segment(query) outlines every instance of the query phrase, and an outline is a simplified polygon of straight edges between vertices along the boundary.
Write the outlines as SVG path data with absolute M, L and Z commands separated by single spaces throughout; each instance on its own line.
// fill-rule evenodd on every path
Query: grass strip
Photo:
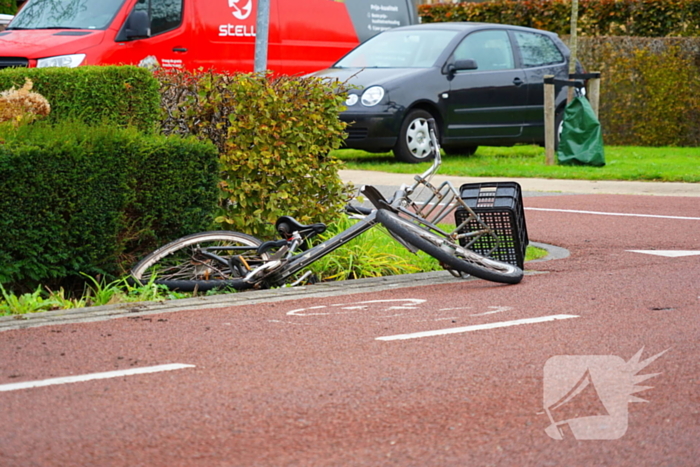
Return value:
M 545 165 L 544 148 L 533 145 L 520 145 L 511 147 L 480 147 L 473 156 L 455 155 L 444 156 L 442 164 L 439 170 L 440 175 L 479 177 L 536 178 L 595 180 L 609 180 L 686 182 L 695 183 L 700 182 L 700 148 L 692 147 L 664 147 L 608 146 L 604 147 L 606 166 L 600 168 L 585 166 Z M 412 174 L 421 172 L 429 167 L 430 163 L 410 164 L 396 162 L 392 153 L 375 154 L 353 149 L 335 150 L 332 155 L 344 161 L 347 169 L 377 171 Z

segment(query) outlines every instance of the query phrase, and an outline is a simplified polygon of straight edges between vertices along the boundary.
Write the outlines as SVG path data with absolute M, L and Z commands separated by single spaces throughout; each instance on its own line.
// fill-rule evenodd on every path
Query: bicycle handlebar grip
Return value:
M 430 118 L 426 120 L 428 121 L 427 122 L 430 130 L 437 132 L 435 119 L 434 118 Z

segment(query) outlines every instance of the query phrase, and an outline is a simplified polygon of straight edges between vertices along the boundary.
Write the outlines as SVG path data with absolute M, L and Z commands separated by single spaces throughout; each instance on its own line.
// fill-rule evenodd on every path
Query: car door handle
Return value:
M 515 86 L 519 86 L 523 84 L 524 83 L 519 77 L 515 77 L 517 78 L 514 78 L 513 83 Z
M 187 50 L 189 49 L 180 47 L 176 47 L 172 49 L 175 52 L 187 52 Z

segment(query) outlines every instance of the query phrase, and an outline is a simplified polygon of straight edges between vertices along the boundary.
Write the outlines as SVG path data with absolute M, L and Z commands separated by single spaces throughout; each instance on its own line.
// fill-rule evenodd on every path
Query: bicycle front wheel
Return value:
M 486 280 L 499 283 L 516 284 L 522 280 L 523 272 L 519 267 L 484 257 L 454 242 L 448 238 L 399 216 L 393 212 L 383 209 L 378 211 L 377 218 L 388 230 L 400 238 L 438 260 L 445 268 L 459 271 Z
M 238 266 L 243 262 L 252 267 L 261 264 L 266 258 L 257 255 L 257 248 L 262 242 L 254 237 L 236 232 L 215 231 L 192 234 L 178 239 L 154 251 L 134 266 L 131 272 L 132 277 L 142 284 L 152 282 L 163 285 L 170 289 L 184 291 L 204 291 L 228 287 L 238 290 L 248 289 L 254 286 L 243 281 L 245 271 Z M 231 257 L 239 257 L 243 260 L 232 261 Z

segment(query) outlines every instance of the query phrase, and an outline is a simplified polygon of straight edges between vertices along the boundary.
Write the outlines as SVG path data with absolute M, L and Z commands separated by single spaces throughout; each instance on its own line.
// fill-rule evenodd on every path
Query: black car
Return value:
M 487 23 L 433 23 L 394 28 L 384 32 L 359 45 L 330 68 L 313 74 L 318 77 L 335 79 L 352 85 L 346 102 L 347 110 L 341 113 L 341 119 L 349 123 L 345 147 L 377 152 L 392 150 L 399 161 L 420 162 L 430 157 L 426 120 L 432 117 L 438 122 L 440 141 L 446 153 L 472 154 L 479 145 L 506 146 L 518 143 L 544 143 L 543 76 L 554 75 L 560 79 L 568 79 L 569 50 L 556 34 L 531 28 Z M 556 100 L 557 115 L 561 116 L 566 100 L 566 89 L 558 88 Z

